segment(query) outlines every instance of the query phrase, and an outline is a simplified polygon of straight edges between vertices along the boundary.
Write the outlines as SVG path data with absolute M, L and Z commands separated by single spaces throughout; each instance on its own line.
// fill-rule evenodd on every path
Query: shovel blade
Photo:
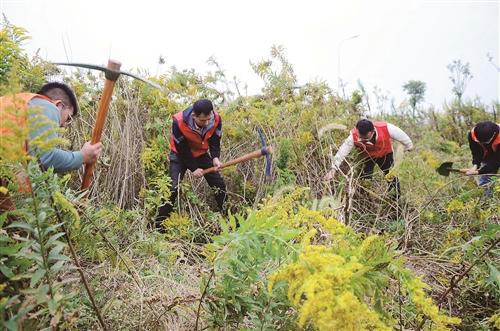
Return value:
M 440 175 L 448 177 L 453 168 L 453 162 L 445 162 L 441 164 L 436 170 Z

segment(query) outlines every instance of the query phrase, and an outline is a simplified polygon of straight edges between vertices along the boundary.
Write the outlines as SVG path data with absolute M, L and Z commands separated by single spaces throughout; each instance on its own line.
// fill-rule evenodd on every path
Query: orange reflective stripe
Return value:
M 53 102 L 50 98 L 42 95 L 30 93 L 19 93 L 12 95 L 8 95 L 0 97 L 0 137 L 6 137 L 14 134 L 12 127 L 14 125 L 21 129 L 26 128 L 28 103 L 35 98 L 41 98 Z M 15 174 L 18 186 L 18 191 L 27 193 L 31 191 L 31 186 L 28 175 L 21 172 Z M 24 141 L 17 152 L 15 145 L 13 150 L 18 156 L 28 152 L 28 146 L 27 141 Z
M 183 112 L 176 113 L 174 116 L 175 119 L 183 136 L 187 139 L 190 149 L 194 157 L 198 157 L 208 152 L 209 148 L 208 140 L 211 138 L 216 131 L 218 126 L 220 122 L 220 115 L 214 111 L 214 124 L 212 128 L 206 132 L 203 138 L 196 132 L 191 129 L 183 119 Z M 170 146 L 172 151 L 177 152 L 175 145 L 174 138 L 171 134 L 170 142 Z
M 488 154 L 488 150 L 478 139 L 475 133 L 475 127 L 470 130 L 472 140 L 477 143 L 482 147 L 483 151 L 483 157 L 486 157 Z M 500 132 L 495 139 L 491 143 L 492 150 L 495 152 L 500 148 Z M 499 127 L 500 129 L 500 124 L 496 123 Z
M 355 146 L 373 158 L 378 158 L 383 157 L 389 153 L 393 152 L 391 139 L 386 122 L 372 122 L 375 128 L 377 133 L 375 144 L 371 145 L 362 143 L 363 142 L 358 141 L 358 133 L 356 128 L 353 128 L 351 131 Z

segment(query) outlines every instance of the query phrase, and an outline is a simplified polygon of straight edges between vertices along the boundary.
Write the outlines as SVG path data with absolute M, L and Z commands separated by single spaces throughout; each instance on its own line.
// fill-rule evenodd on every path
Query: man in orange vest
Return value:
M 354 147 L 361 151 L 364 156 L 363 162 L 364 166 L 362 173 L 362 178 L 371 178 L 376 163 L 386 175 L 390 170 L 394 163 L 393 151 L 391 139 L 398 141 L 404 145 L 405 151 L 409 151 L 413 149 L 413 143 L 407 134 L 402 130 L 396 126 L 385 122 L 373 122 L 366 119 L 363 119 L 357 122 L 356 127 L 352 129 L 350 134 L 345 140 L 339 149 L 333 160 L 332 168 L 325 177 L 325 181 L 333 179 L 341 164 Z M 390 187 L 394 189 L 398 199 L 400 195 L 400 186 L 398 178 L 394 177 L 390 183 Z
M 33 155 L 38 152 L 31 146 L 29 145 L 29 141 L 41 136 L 46 133 L 54 127 L 64 127 L 71 123 L 72 119 L 77 115 L 79 109 L 75 95 L 71 88 L 65 84 L 57 82 L 52 82 L 44 85 L 38 93 L 21 93 L 13 95 L 8 95 L 0 97 L 0 136 L 6 139 L 2 139 L 2 145 L 7 142 L 7 136 L 13 134 L 11 129 L 7 128 L 8 123 L 23 127 L 27 126 L 28 108 L 34 108 L 39 109 L 42 115 L 45 116 L 52 125 L 47 125 L 30 128 L 28 141 L 19 149 L 19 153 L 29 153 Z M 58 173 L 79 169 L 83 163 L 94 163 L 102 150 L 102 143 L 92 145 L 88 141 L 82 147 L 80 151 L 69 151 L 57 148 L 54 148 L 44 153 L 39 156 L 39 161 L 42 168 L 47 169 L 52 166 L 57 174 Z M 50 133 L 44 138 L 48 141 L 57 137 L 57 133 Z M 10 108 L 16 110 L 15 115 L 11 112 L 6 111 Z M 29 191 L 29 188 L 19 187 L 21 191 Z M 7 198 L 0 195 L 0 203 Z M 2 185 L 7 185 L 4 179 Z M 7 146 L 1 146 L 3 150 Z M 12 205 L 7 208 L 12 209 Z M 21 186 L 23 183 L 17 183 Z
M 497 174 L 500 164 L 500 125 L 490 121 L 485 121 L 483 122 L 479 122 L 475 127 L 471 129 L 468 135 L 469 146 L 471 151 L 473 167 L 466 172 L 467 175 L 481 175 L 479 181 L 479 186 L 486 186 L 492 181 L 492 175 Z
M 222 132 L 222 123 L 220 115 L 215 111 L 212 102 L 206 99 L 202 99 L 197 101 L 190 107 L 183 111 L 178 113 L 173 116 L 172 130 L 170 141 L 171 152 L 169 156 L 170 164 L 170 175 L 172 180 L 172 184 L 170 200 L 159 207 L 158 214 L 156 221 L 156 228 L 160 231 L 164 231 L 161 222 L 171 214 L 175 202 L 177 198 L 179 181 L 180 182 L 188 168 L 195 177 L 199 177 L 204 176 L 211 188 L 215 190 L 215 197 L 219 210 L 223 210 L 223 205 L 226 198 L 226 187 L 222 176 L 217 172 L 215 172 L 203 175 L 203 170 L 212 167 L 220 167 L 222 164 L 220 160 L 220 143 Z

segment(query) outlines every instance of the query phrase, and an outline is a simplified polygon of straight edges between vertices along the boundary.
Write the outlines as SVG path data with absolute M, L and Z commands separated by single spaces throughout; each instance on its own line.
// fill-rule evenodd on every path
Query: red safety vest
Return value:
M 475 127 L 470 130 L 472 140 L 479 144 L 482 147 L 483 151 L 483 158 L 485 158 L 488 156 L 489 152 L 486 146 L 481 143 L 477 138 L 475 132 Z M 500 148 L 500 132 L 495 139 L 491 142 L 491 147 L 494 153 L 495 152 Z M 500 124 L 496 124 L 499 126 L 500 128 Z
M 351 133 L 354 141 L 354 145 L 359 149 L 367 154 L 372 158 L 379 158 L 383 157 L 388 154 L 393 152 L 392 146 L 391 139 L 386 122 L 373 122 L 376 132 L 376 140 L 374 144 L 366 144 L 358 140 L 358 133 L 356 128 L 352 128 Z
M 16 126 L 21 129 L 26 129 L 28 104 L 33 98 L 40 98 L 48 101 L 53 102 L 50 98 L 42 95 L 30 93 L 19 93 L 12 95 L 8 95 L 0 97 L 0 138 L 3 144 L 9 140 L 4 138 L 17 134 L 11 127 Z M 31 192 L 31 187 L 28 176 L 23 173 L 18 173 L 16 174 L 19 193 L 20 192 Z M 13 150 L 7 146 L 3 146 L 13 151 L 14 157 L 23 157 L 28 151 L 28 143 L 26 139 L 25 141 L 21 142 L 17 148 L 15 145 Z M 16 137 L 13 137 L 12 141 L 16 141 Z
M 213 136 L 216 131 L 220 121 L 220 115 L 214 111 L 214 124 L 212 128 L 206 132 L 203 137 L 198 133 L 190 128 L 187 123 L 184 122 L 183 117 L 183 112 L 180 112 L 174 115 L 174 119 L 176 119 L 179 128 L 183 136 L 187 139 L 191 152 L 194 157 L 198 157 L 203 155 L 208 152 L 209 148 L 208 140 Z M 174 153 L 178 153 L 177 152 L 174 141 L 173 135 L 171 135 L 170 140 L 170 145 L 171 149 Z

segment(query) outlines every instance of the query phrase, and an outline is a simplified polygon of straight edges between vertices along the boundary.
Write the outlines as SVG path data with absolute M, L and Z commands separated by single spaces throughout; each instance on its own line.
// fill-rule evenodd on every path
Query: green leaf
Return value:
M 45 270 L 43 269 L 39 269 L 35 272 L 34 272 L 32 277 L 31 278 L 30 287 L 34 288 L 38 283 L 40 280 L 45 274 Z
M 50 237 L 46 244 L 48 246 L 49 246 L 55 243 L 56 241 L 56 240 L 65 235 L 64 231 L 59 233 L 55 234 Z
M 20 328 L 18 328 L 17 316 L 14 317 L 8 321 L 4 323 L 4 326 L 10 331 L 16 331 Z
M 45 221 L 47 217 L 47 213 L 45 211 L 41 211 L 38 215 L 38 219 L 40 222 L 44 222 Z
M 12 223 L 8 226 L 5 228 L 18 228 L 26 230 L 32 233 L 34 232 L 34 228 L 29 224 L 24 222 L 17 221 Z
M 49 260 L 54 260 L 56 256 L 58 256 L 60 252 L 64 249 L 64 245 L 63 244 L 59 244 L 59 245 L 54 246 L 50 251 L 48 256 Z
M 67 262 L 64 260 L 60 260 L 52 266 L 51 265 L 50 270 L 51 272 L 56 274 L 60 272 L 64 266 L 64 264 Z
M 57 300 L 53 299 L 52 299 L 48 301 L 48 306 L 50 314 L 53 315 L 55 314 L 58 308 L 59 304 Z
M 9 246 L 0 246 L 0 256 L 4 256 L 13 255 L 19 251 L 24 245 L 22 243 L 18 243 L 20 244 L 17 244 Z
M 487 283 L 492 284 L 490 285 L 496 286 L 499 291 L 500 289 L 500 273 L 496 267 L 488 263 L 488 266 L 490 270 L 490 274 L 488 278 L 487 279 Z
M 0 266 L 0 272 L 8 278 L 10 279 L 10 278 L 14 277 L 14 273 L 12 272 L 10 268 L 9 268 L 4 264 L 2 263 Z
M 220 228 L 221 226 L 222 233 L 228 233 L 228 225 L 224 219 L 222 217 L 219 222 Z

